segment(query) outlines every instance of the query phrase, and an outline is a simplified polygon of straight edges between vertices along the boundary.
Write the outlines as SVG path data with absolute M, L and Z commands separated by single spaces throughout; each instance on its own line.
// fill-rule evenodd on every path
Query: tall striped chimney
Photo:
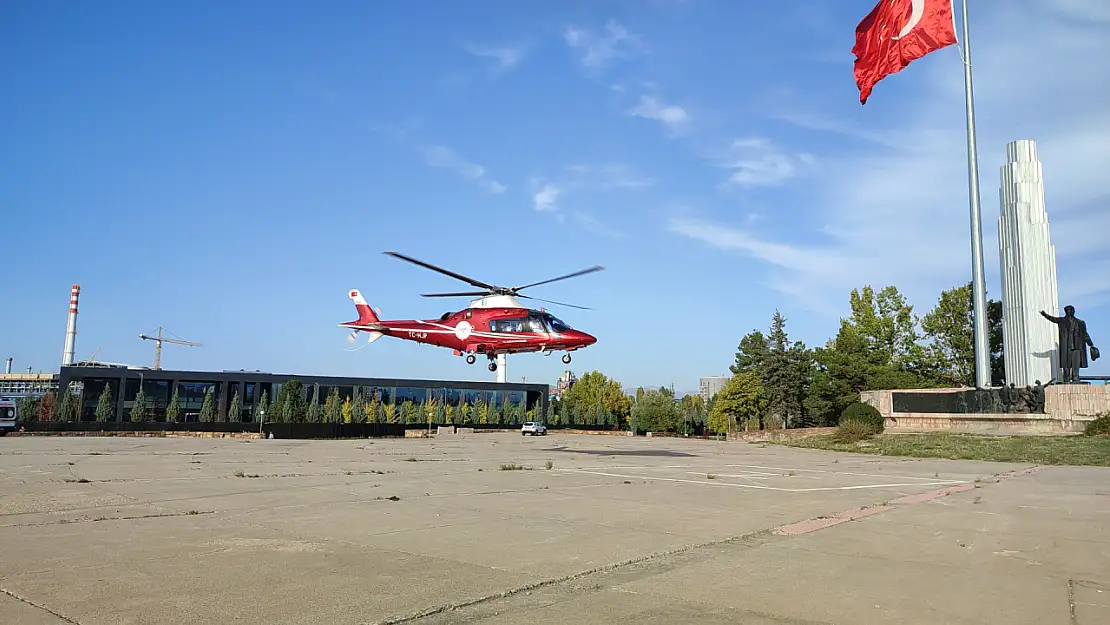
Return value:
M 64 353 L 63 358 L 63 366 L 71 365 L 74 361 L 77 316 L 78 312 L 78 302 L 80 291 L 80 287 L 77 283 L 71 286 L 71 295 L 69 305 L 68 321 Z

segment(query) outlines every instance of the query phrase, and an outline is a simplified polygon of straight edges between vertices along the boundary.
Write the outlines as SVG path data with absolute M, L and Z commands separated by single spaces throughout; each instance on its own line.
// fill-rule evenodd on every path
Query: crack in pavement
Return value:
M 0 586 L 0 592 L 21 602 L 46 612 L 63 621 L 75 625 L 80 625 L 79 622 L 64 615 L 44 605 L 37 603 L 19 595 L 12 591 Z
M 112 517 L 82 518 L 76 519 L 63 519 L 56 521 L 47 521 L 35 523 L 12 524 L 8 525 L 0 525 L 0 527 L 8 528 L 27 527 L 37 527 L 55 525 L 109 521 L 124 520 L 135 520 L 187 516 L 192 516 L 213 514 L 215 511 L 191 511 L 187 512 L 165 513 L 158 513 L 143 515 Z

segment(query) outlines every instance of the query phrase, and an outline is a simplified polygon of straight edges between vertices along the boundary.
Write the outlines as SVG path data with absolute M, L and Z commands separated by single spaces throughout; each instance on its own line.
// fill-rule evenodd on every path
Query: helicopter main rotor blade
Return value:
M 580 276 L 602 270 L 605 268 L 601 266 L 595 266 L 590 268 L 578 271 L 573 273 L 550 279 L 517 287 L 513 287 L 512 291 L 516 292 L 528 288 Z
M 530 299 L 547 303 L 563 306 L 584 310 L 592 310 L 591 308 L 577 305 L 571 304 L 525 295 L 519 295 L 514 296 L 516 297 L 524 299 Z
M 488 289 L 492 291 L 497 291 L 499 287 L 475 280 L 466 276 L 441 268 L 399 253 L 386 251 L 386 254 L 443 274 L 454 278 L 480 288 Z
M 492 294 L 487 291 L 472 291 L 470 292 L 438 293 L 422 294 L 422 297 L 453 297 L 476 296 L 484 296 Z

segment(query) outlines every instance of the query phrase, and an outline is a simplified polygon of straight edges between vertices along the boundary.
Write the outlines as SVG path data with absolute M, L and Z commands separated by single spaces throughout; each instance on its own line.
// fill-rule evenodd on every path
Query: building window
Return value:
M 183 381 L 178 384 L 178 390 L 182 421 L 195 422 L 199 420 L 200 411 L 203 405 L 204 398 L 209 388 L 212 388 L 214 404 L 218 405 L 219 395 L 219 384 L 211 382 Z

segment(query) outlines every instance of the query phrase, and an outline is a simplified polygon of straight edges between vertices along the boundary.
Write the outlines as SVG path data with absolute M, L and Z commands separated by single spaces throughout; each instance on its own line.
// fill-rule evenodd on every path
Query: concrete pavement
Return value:
M 577 435 L 478 434 L 427 439 L 336 441 L 18 437 L 0 438 L 0 622 L 5 623 L 388 623 L 732 623 L 1097 624 L 1110 622 L 1110 470 L 859 456 L 747 443 Z

